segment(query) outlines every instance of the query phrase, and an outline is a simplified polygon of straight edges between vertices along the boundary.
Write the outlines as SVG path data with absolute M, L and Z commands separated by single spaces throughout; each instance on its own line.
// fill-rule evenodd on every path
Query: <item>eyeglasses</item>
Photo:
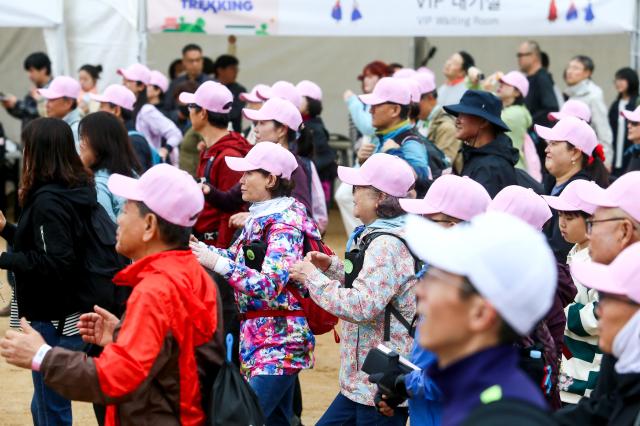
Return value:
M 598 223 L 616 221 L 625 220 L 628 218 L 616 217 L 618 218 L 613 218 L 597 220 L 588 219 L 584 222 L 586 222 L 586 227 L 587 233 L 589 236 L 592 232 L 593 226 L 593 224 Z
M 532 55 L 532 52 L 520 53 L 519 51 L 516 56 L 519 58 L 520 58 Z
M 197 112 L 198 112 L 203 109 L 201 107 L 194 103 L 191 103 L 187 105 L 188 110 L 189 109 L 193 109 Z

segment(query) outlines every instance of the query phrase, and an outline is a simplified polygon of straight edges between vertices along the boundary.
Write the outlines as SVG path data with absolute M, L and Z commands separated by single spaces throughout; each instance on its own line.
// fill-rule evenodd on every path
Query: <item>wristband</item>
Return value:
M 39 372 L 43 360 L 45 356 L 52 347 L 47 344 L 43 344 L 38 350 L 32 360 L 31 367 L 33 371 Z

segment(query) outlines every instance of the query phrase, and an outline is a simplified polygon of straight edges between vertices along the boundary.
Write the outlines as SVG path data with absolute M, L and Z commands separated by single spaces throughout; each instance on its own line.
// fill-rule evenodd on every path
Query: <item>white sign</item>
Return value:
M 579 35 L 628 32 L 634 29 L 635 1 L 631 0 L 154 0 L 147 2 L 148 29 L 153 32 L 197 32 L 214 34 L 328 36 L 515 36 L 538 35 Z
M 27 0 L 23 1 L 11 0 L 0 0 L 0 27 L 12 27 L 16 28 L 21 27 L 53 27 L 62 23 L 63 13 L 62 0 Z

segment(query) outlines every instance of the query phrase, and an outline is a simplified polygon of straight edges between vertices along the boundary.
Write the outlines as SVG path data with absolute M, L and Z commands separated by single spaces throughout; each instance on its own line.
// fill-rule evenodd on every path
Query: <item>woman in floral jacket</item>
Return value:
M 360 169 L 340 167 L 338 173 L 341 181 L 354 186 L 354 213 L 365 225 L 355 230 L 350 239 L 347 248 L 356 247 L 361 249 L 371 233 L 380 232 L 394 235 L 381 235 L 371 240 L 365 252 L 361 269 L 349 287 L 342 286 L 345 279 L 345 268 L 336 256 L 331 257 L 315 252 L 310 253 L 306 259 L 293 267 L 291 271 L 291 278 L 304 283 L 314 301 L 326 310 L 342 319 L 340 393 L 316 425 L 342 424 L 359 425 L 371 424 L 382 425 L 405 425 L 408 415 L 406 408 L 399 408 L 393 417 L 385 417 L 377 413 L 374 404 L 376 386 L 368 381 L 368 375 L 360 370 L 365 358 L 370 349 L 382 344 L 404 356 L 410 356 L 413 341 L 407 328 L 395 316 L 391 316 L 388 338 L 385 342 L 385 310 L 390 304 L 410 323 L 415 315 L 416 303 L 414 292 L 415 280 L 411 279 L 415 273 L 414 259 L 402 239 L 405 214 L 399 206 L 398 198 L 407 196 L 415 181 L 412 169 L 403 159 L 382 153 L 371 156 Z M 350 265 L 347 270 L 349 276 L 355 276 Z
M 262 142 L 254 147 L 245 158 L 225 158 L 231 170 L 245 172 L 240 180 L 243 199 L 251 204 L 249 217 L 239 238 L 227 251 L 198 243 L 192 243 L 192 249 L 202 265 L 222 275 L 235 290 L 236 300 L 242 321 L 240 333 L 240 352 L 241 368 L 256 393 L 269 425 L 288 425 L 292 414 L 292 402 L 295 380 L 300 370 L 312 367 L 315 341 L 299 302 L 286 288 L 289 280 L 289 268 L 302 257 L 304 237 L 319 239 L 320 235 L 313 219 L 309 219 L 303 205 L 289 196 L 291 192 L 290 176 L 298 166 L 296 159 L 288 150 L 270 142 Z

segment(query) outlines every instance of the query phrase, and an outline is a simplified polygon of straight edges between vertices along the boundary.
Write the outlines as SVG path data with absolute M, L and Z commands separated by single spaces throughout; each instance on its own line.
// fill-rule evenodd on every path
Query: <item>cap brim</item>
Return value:
M 619 207 L 618 203 L 615 202 L 609 198 L 605 189 L 592 187 L 593 188 L 579 188 L 576 193 L 579 198 L 584 202 L 598 207 L 607 207 L 612 208 Z
M 449 114 L 457 117 L 461 113 L 476 116 L 486 120 L 491 123 L 499 127 L 503 130 L 507 132 L 511 130 L 507 125 L 501 118 L 494 116 L 488 113 L 485 110 L 467 105 L 461 104 L 455 104 L 453 105 L 443 106 L 443 109 Z
M 362 176 L 360 169 L 351 168 L 349 167 L 339 166 L 337 171 L 339 179 L 343 182 L 350 185 L 357 186 L 367 186 L 371 184 Z
M 447 229 L 433 222 L 415 215 L 410 215 L 407 220 L 405 229 L 407 230 L 405 238 L 410 249 L 417 257 L 430 265 L 451 273 L 464 276 L 469 276 L 465 261 L 459 257 L 462 248 L 460 239 L 456 232 L 452 232 L 454 229 Z
M 549 196 L 543 195 L 542 197 L 552 209 L 559 211 L 579 211 L 582 210 L 556 196 Z
M 273 96 L 273 93 L 271 89 L 264 89 L 262 90 L 258 90 L 256 91 L 257 97 L 261 99 L 263 101 L 265 101 L 269 99 Z
M 427 214 L 431 214 L 442 213 L 438 209 L 431 205 L 424 199 L 400 199 L 399 201 L 401 208 L 405 211 L 409 213 L 421 215 Z
M 140 192 L 138 179 L 133 178 L 118 174 L 112 174 L 109 178 L 107 184 L 109 191 L 115 195 L 123 198 L 127 200 L 139 201 L 143 201 L 143 196 Z
M 367 94 L 361 95 L 358 96 L 361 101 L 362 102 L 366 105 L 378 105 L 387 102 L 387 101 L 383 99 L 372 93 L 371 94 Z
M 64 95 L 58 93 L 50 89 L 38 89 L 38 93 L 43 97 L 47 99 L 56 99 L 64 97 Z
M 229 157 L 225 157 L 225 161 L 228 167 L 232 170 L 240 172 L 250 171 L 259 169 L 260 168 L 250 163 L 246 158 L 238 157 Z
M 639 115 L 635 115 L 634 112 L 636 111 L 628 111 L 624 110 L 620 112 L 620 115 L 624 117 L 626 119 L 632 122 L 640 122 L 640 113 Z
M 98 102 L 110 102 L 102 95 L 98 94 L 94 94 L 90 93 L 89 95 L 91 100 Z
M 575 279 L 586 287 L 607 293 L 618 295 L 626 295 L 619 285 L 616 285 L 616 281 L 610 272 L 609 266 L 588 261 L 584 262 L 573 262 L 570 266 L 571 273 L 575 278 Z
M 553 128 L 551 128 L 535 124 L 534 127 L 536 134 L 542 138 L 548 141 L 560 141 L 565 139 L 565 135 L 559 135 L 558 133 L 554 132 Z
M 181 92 L 178 98 L 181 103 L 186 104 L 190 104 L 195 103 L 195 94 L 193 93 L 185 92 Z
M 260 111 L 263 111 L 261 110 L 255 110 L 247 108 L 243 108 L 242 112 L 243 116 L 249 120 L 254 121 L 270 120 L 274 118 L 271 117 L 267 117 L 267 115 Z
M 257 96 L 253 96 L 249 93 L 242 93 L 239 95 L 239 99 L 244 102 L 256 103 L 260 103 L 264 101 L 263 100 Z
M 560 112 L 551 112 L 550 114 L 549 112 L 547 118 L 550 120 L 558 121 L 566 116 L 566 115 Z

